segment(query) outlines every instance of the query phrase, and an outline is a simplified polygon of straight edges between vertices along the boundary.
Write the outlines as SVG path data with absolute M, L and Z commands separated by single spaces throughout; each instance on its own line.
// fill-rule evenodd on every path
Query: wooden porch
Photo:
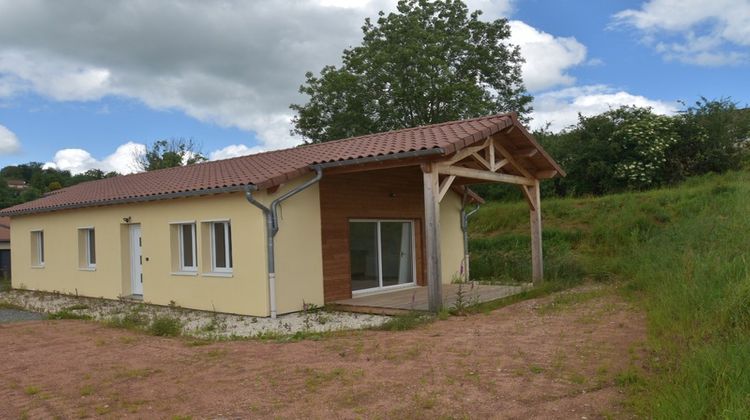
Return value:
M 428 287 L 414 287 L 358 296 L 348 299 L 336 301 L 330 305 L 333 309 L 351 312 L 390 315 L 398 315 L 416 311 L 429 311 Z M 462 289 L 465 293 L 464 300 L 468 303 L 480 303 L 499 299 L 519 293 L 532 287 L 532 284 L 522 285 L 481 285 L 461 284 Z M 459 284 L 444 284 L 442 290 L 442 306 L 449 309 L 455 306 Z

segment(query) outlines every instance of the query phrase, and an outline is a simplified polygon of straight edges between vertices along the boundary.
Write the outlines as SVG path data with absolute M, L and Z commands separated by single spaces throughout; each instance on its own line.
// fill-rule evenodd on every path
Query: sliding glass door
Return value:
M 372 290 L 414 284 L 415 273 L 414 266 L 414 243 L 413 222 L 396 220 L 351 220 L 350 225 L 350 258 L 352 287 L 352 291 Z

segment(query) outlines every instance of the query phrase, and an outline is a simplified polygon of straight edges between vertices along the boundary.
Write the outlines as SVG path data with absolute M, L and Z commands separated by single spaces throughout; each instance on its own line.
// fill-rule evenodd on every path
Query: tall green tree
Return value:
M 202 154 L 192 139 L 174 138 L 176 139 L 162 140 L 154 142 L 146 151 L 135 156 L 136 165 L 138 170 L 143 171 L 149 171 L 199 163 L 208 160 Z
M 318 77 L 309 71 L 299 92 L 309 97 L 307 103 L 290 105 L 295 112 L 293 134 L 301 135 L 307 142 L 315 143 L 358 135 L 516 110 L 523 119 L 529 113 L 531 98 L 527 93 L 521 77 L 522 58 L 518 47 L 509 45 L 510 29 L 506 18 L 488 22 L 480 20 L 481 11 L 470 12 L 461 0 L 400 0 L 395 13 L 380 12 L 376 23 L 367 18 L 362 28 L 364 34 L 361 46 L 344 50 L 341 67 L 325 66 Z

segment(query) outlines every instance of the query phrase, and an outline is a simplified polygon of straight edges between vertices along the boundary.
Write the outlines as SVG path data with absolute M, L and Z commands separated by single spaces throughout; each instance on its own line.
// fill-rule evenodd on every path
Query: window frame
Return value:
M 180 272 L 191 273 L 198 273 L 198 261 L 197 238 L 197 224 L 194 222 L 182 222 L 180 223 L 173 223 L 177 228 L 178 252 L 178 268 Z M 185 266 L 184 228 L 182 228 L 185 226 L 191 226 L 191 237 L 193 266 Z
M 31 266 L 34 268 L 45 268 L 44 236 L 44 229 L 35 229 L 30 231 L 32 240 L 35 244 L 34 254 L 32 256 Z
M 214 220 L 207 222 L 209 226 L 210 246 L 210 252 L 211 272 L 224 274 L 233 273 L 232 243 L 231 232 L 231 220 Z M 223 225 L 224 229 L 224 248 L 225 246 L 224 259 L 225 267 L 217 267 L 216 232 L 216 225 Z
M 93 227 L 85 227 L 79 228 L 79 232 L 83 234 L 84 255 L 83 256 L 83 266 L 80 268 L 89 269 L 96 269 L 96 251 L 95 228 Z M 93 254 L 92 251 L 92 243 L 91 238 L 92 234 L 94 235 L 93 248 Z M 92 260 L 92 255 L 93 257 L 93 263 Z

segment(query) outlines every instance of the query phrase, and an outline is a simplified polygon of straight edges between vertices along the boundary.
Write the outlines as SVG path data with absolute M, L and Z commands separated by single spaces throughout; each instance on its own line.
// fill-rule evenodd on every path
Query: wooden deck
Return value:
M 397 315 L 415 311 L 428 311 L 428 303 L 427 287 L 417 287 L 401 289 L 358 296 L 348 299 L 336 301 L 331 305 L 334 309 L 351 312 L 391 315 Z M 478 285 L 462 284 L 462 290 L 467 294 L 463 297 L 466 302 L 479 303 L 499 299 L 519 293 L 530 288 L 532 284 L 511 286 L 497 285 Z M 442 289 L 443 295 L 443 307 L 450 308 L 455 306 L 459 284 L 444 284 Z

